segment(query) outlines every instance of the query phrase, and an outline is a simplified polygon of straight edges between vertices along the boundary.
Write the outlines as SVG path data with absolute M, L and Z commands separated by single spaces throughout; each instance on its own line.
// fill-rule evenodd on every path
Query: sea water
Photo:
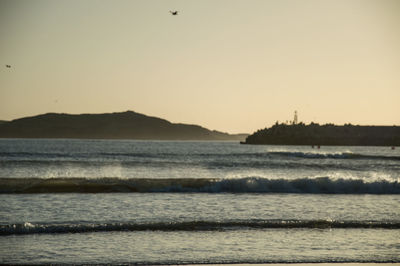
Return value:
M 234 142 L 189 142 L 104 140 L 1 139 L 0 147 L 0 263 L 39 264 L 109 264 L 273 263 L 312 262 L 400 262 L 400 150 L 387 147 L 332 147 L 241 145 Z

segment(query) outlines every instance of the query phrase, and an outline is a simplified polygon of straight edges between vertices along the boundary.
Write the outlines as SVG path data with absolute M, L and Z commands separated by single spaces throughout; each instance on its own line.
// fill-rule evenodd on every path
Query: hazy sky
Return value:
M 198 124 L 208 128 L 233 133 L 252 132 L 280 121 L 292 120 L 295 109 L 299 114 L 299 121 L 344 124 L 400 125 L 400 0 L 180 0 L 105 1 L 97 0 L 9 0 L 0 0 L 0 119 L 7 120 L 49 112 L 80 113 L 101 113 L 131 110 L 175 122 Z M 168 10 L 180 10 L 179 16 L 172 16 Z

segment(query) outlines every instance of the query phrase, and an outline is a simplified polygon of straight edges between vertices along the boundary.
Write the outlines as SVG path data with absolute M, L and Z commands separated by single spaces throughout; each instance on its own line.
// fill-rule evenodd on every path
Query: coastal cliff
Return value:
M 321 125 L 313 123 L 306 125 L 302 123 L 288 125 L 276 123 L 273 127 L 260 130 L 248 136 L 243 144 L 259 144 L 282 145 L 326 145 L 349 146 L 400 146 L 400 126 L 360 126 L 348 124 L 341 126 L 330 124 Z

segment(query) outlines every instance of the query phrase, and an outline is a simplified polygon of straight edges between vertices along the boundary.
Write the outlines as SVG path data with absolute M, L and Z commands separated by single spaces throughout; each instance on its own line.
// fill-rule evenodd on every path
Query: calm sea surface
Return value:
M 156 264 L 243 263 L 340 262 L 400 262 L 400 148 L 380 147 L 328 147 L 314 148 L 307 146 L 252 146 L 229 142 L 193 142 L 92 140 L 0 139 L 0 263 L 37 264 L 59 263 L 64 264 Z

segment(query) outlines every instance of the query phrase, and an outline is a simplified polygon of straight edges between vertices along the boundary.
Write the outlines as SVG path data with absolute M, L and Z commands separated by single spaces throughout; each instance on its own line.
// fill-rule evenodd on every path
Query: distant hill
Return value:
M 262 144 L 285 145 L 326 145 L 349 146 L 400 146 L 400 126 L 357 126 L 348 124 L 343 126 L 339 126 L 331 124 L 321 125 L 313 123 L 306 125 L 302 123 L 289 125 L 277 123 L 270 128 L 266 128 L 258 131 L 248 136 L 243 144 Z
M 141 139 L 164 140 L 244 140 L 247 134 L 242 134 L 232 135 L 225 133 L 216 131 L 212 131 L 197 125 L 181 124 L 176 124 L 160 118 L 152 117 L 131 111 L 126 112 L 99 114 L 85 114 L 75 115 L 67 114 L 49 113 L 31 117 L 22 118 L 2 123 L 0 123 L 0 138 L 56 138 L 109 139 Z

